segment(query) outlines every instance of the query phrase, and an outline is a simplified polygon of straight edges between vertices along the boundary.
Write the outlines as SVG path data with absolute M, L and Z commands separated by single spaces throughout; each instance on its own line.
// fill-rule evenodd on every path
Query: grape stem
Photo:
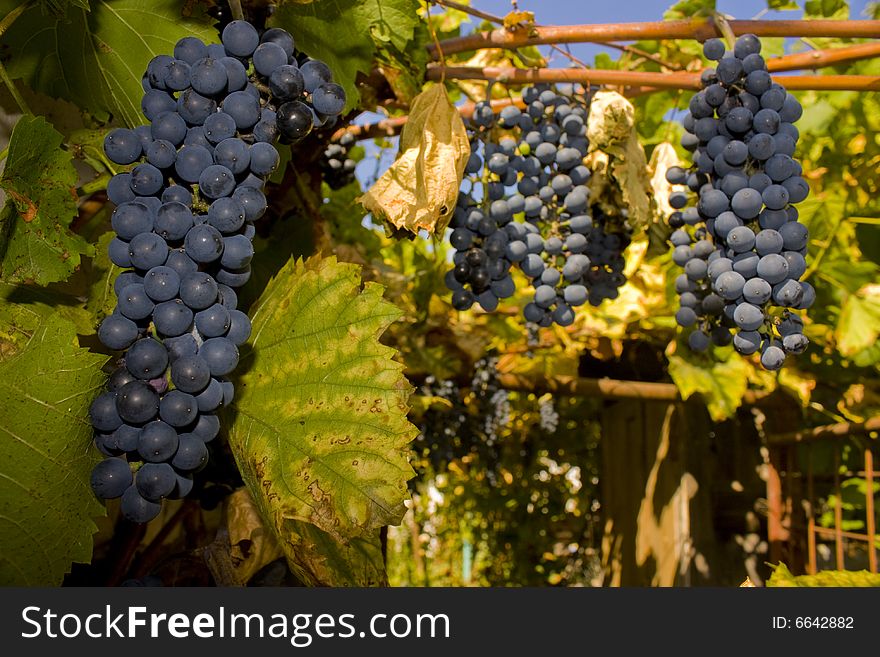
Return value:
M 242 6 L 240 0 L 229 0 L 228 2 L 231 14 L 234 20 L 244 20 L 244 14 Z
M 9 76 L 4 65 L 0 61 L 0 79 L 7 88 L 18 106 L 22 114 L 28 115 L 32 114 L 28 105 L 10 77 Z

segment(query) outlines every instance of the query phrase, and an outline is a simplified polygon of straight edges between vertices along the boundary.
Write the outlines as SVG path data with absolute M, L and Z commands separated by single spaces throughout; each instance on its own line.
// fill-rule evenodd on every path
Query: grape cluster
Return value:
M 808 344 L 800 317 L 791 311 L 808 309 L 816 299 L 812 285 L 800 280 L 806 271 L 808 229 L 798 221 L 796 205 L 810 193 L 799 162 L 793 158 L 799 134 L 794 124 L 802 114 L 801 104 L 770 78 L 758 38 L 747 34 L 737 39 L 733 52 L 726 52 L 723 40 L 711 39 L 704 43 L 704 54 L 718 65 L 702 74 L 702 90 L 692 97 L 684 123 L 683 147 L 694 153 L 692 168 L 670 167 L 666 179 L 697 194 L 697 203 L 688 207 L 689 193 L 676 190 L 670 194 L 669 204 L 676 210 L 669 219 L 674 262 L 685 270 L 674 283 L 681 302 L 675 318 L 680 326 L 693 329 L 688 338 L 691 349 L 704 352 L 711 344 L 732 346 L 744 356 L 758 352 L 764 369 L 779 370 L 788 354 L 802 353 Z
M 498 357 L 488 356 L 476 362 L 469 388 L 462 388 L 451 380 L 438 380 L 430 375 L 419 389 L 419 394 L 429 397 L 438 397 L 449 401 L 449 407 L 429 408 L 423 416 L 420 425 L 420 433 L 416 439 L 416 446 L 422 448 L 435 470 L 444 470 L 450 462 L 473 455 L 478 457 L 487 468 L 487 475 L 492 482 L 495 478 L 495 470 L 500 463 L 501 453 L 501 438 L 498 431 L 510 423 L 511 409 L 508 391 L 501 387 L 498 377 Z
M 357 162 L 349 156 L 349 150 L 356 142 L 354 135 L 345 131 L 339 139 L 328 144 L 322 154 L 320 161 L 320 167 L 323 174 L 323 179 L 333 190 L 337 190 L 348 185 L 354 181 Z
M 508 270 L 515 263 L 532 282 L 535 297 L 523 308 L 526 321 L 547 327 L 553 323 L 568 327 L 574 320 L 574 308 L 588 302 L 598 306 L 604 299 L 617 297 L 617 289 L 625 282 L 622 253 L 631 239 L 625 216 L 607 217 L 591 206 L 587 184 L 591 174 L 583 162 L 588 150 L 587 130 L 588 106 L 583 94 L 570 85 L 555 87 L 545 84 L 524 88 L 521 97 L 525 110 L 510 104 L 496 114 L 488 102 L 478 103 L 468 126 L 472 152 L 466 167 L 466 176 L 452 220 L 450 242 L 455 249 L 453 270 L 447 275 L 447 286 L 453 291 L 452 304 L 457 310 L 466 310 L 476 301 L 485 311 L 493 311 L 501 298 L 512 296 L 516 288 Z
M 233 400 L 233 384 L 227 379 L 239 361 L 238 347 L 250 338 L 251 322 L 237 307 L 236 290 L 250 279 L 254 225 L 268 207 L 261 187 L 280 161 L 274 142 L 299 140 L 315 126 L 334 120 L 346 103 L 341 88 L 333 83 L 327 65 L 317 60 L 297 61 L 292 37 L 285 30 L 269 29 L 261 34 L 246 21 L 233 21 L 224 27 L 221 44 L 206 45 L 194 37 L 183 38 L 174 46 L 174 56 L 160 55 L 151 60 L 144 78 L 143 111 L 151 125 L 110 131 L 103 145 L 108 158 L 119 165 L 136 165 L 128 172 L 116 174 L 108 185 L 108 197 L 116 206 L 110 222 L 116 235 L 108 247 L 111 261 L 124 269 L 114 283 L 118 306 L 102 323 L 97 334 L 107 348 L 125 352 L 119 366 L 109 379 L 108 389 L 94 400 L 90 412 L 97 447 L 107 457 L 93 469 L 91 483 L 96 496 L 105 499 L 120 497 L 123 516 L 135 522 L 148 522 L 160 512 L 162 499 L 185 497 L 193 487 L 192 474 L 208 462 L 208 443 L 217 437 L 221 425 L 214 411 Z

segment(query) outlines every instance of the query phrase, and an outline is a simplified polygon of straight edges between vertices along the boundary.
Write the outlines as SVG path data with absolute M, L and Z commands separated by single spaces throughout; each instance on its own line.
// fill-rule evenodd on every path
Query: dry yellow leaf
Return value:
M 401 135 L 398 157 L 389 169 L 359 200 L 378 220 L 386 221 L 393 231 L 406 230 L 415 234 L 421 229 L 442 235 L 455 208 L 459 188 L 470 151 L 466 130 L 459 113 L 449 99 L 444 84 L 436 84 L 417 96 L 411 107 L 408 121 Z
M 284 555 L 272 532 L 264 524 L 258 509 L 246 487 L 242 487 L 229 497 L 227 509 L 227 529 L 229 534 L 230 554 L 234 570 L 240 582 L 245 583 L 264 566 Z
M 635 124 L 635 110 L 631 103 L 617 92 L 604 91 L 595 93 L 591 101 L 587 135 L 592 151 L 600 151 L 608 155 L 607 175 L 620 191 L 622 207 L 627 209 L 630 225 L 639 230 L 650 223 L 653 217 L 651 184 L 647 171 L 647 162 L 644 150 L 639 142 Z M 596 191 L 591 180 L 591 192 L 596 199 Z

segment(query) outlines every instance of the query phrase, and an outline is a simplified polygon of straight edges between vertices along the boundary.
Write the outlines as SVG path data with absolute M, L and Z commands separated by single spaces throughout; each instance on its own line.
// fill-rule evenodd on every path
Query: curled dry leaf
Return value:
M 404 230 L 416 234 L 421 228 L 430 233 L 442 234 L 448 224 L 456 203 L 458 191 L 470 151 L 466 130 L 458 111 L 450 101 L 444 86 L 438 83 L 417 96 L 412 105 L 408 121 L 400 138 L 400 150 L 396 161 L 359 201 L 377 218 L 385 221 L 393 231 Z
M 243 487 L 230 496 L 227 503 L 227 525 L 232 563 L 238 581 L 247 583 L 261 568 L 284 555 L 271 529 L 267 528 L 263 522 L 259 509 L 254 502 L 247 488 Z
M 639 142 L 635 124 L 635 111 L 631 103 L 618 92 L 596 92 L 591 101 L 587 135 L 592 150 L 590 167 L 596 174 L 596 167 L 603 169 L 604 175 L 590 185 L 593 197 L 600 199 L 612 190 L 619 191 L 620 198 L 615 201 L 608 200 L 615 207 L 627 207 L 629 212 L 629 220 L 634 229 L 639 230 L 652 221 L 652 190 L 647 171 L 647 162 L 644 150 Z M 603 158 L 597 151 L 608 157 Z

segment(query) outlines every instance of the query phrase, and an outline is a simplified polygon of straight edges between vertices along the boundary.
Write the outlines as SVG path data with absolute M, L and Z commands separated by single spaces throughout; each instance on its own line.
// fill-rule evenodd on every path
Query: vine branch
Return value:
M 525 46 L 567 43 L 677 39 L 693 39 L 701 41 L 714 37 L 721 36 L 719 28 L 711 19 L 692 19 L 688 20 L 634 23 L 594 24 L 537 27 L 528 31 L 510 31 L 501 29 L 444 40 L 441 44 L 445 55 L 488 48 L 504 48 L 511 49 Z M 760 37 L 820 37 L 843 38 L 880 38 L 880 21 L 874 20 L 733 20 L 727 22 L 734 34 L 752 33 Z M 432 58 L 436 59 L 436 49 L 429 44 L 428 49 Z
M 543 82 L 574 82 L 634 87 L 652 87 L 660 89 L 688 89 L 697 90 L 701 88 L 700 73 L 665 73 L 588 69 L 519 69 L 511 67 L 445 67 L 434 65 L 427 70 L 427 79 L 436 81 L 443 77 L 454 79 L 470 79 L 505 82 L 511 84 L 529 84 Z M 880 90 L 880 76 L 855 75 L 817 76 L 776 76 L 775 80 L 790 90 L 839 90 L 872 91 Z

